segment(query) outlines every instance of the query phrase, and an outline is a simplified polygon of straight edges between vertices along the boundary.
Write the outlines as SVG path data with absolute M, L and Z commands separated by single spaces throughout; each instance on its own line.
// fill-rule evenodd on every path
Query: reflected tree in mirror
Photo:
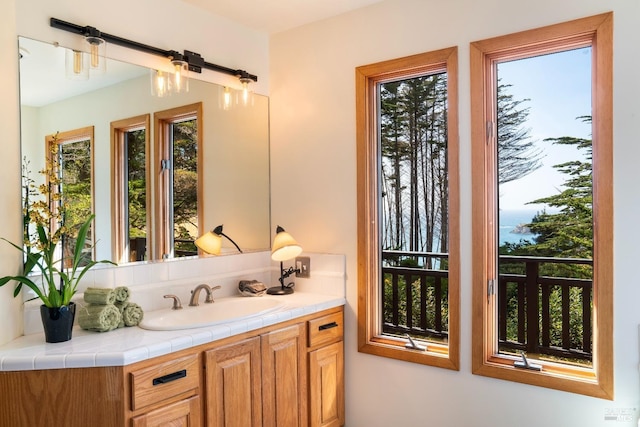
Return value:
M 139 260 L 140 261 L 147 259 L 146 243 L 147 237 L 147 196 L 146 187 L 147 183 L 146 154 L 145 148 L 146 140 L 146 128 L 126 132 L 125 136 L 127 156 L 127 187 L 128 191 L 127 195 L 128 241 L 130 242 L 129 251 L 129 259 L 133 261 Z
M 55 135 L 50 135 L 46 138 L 48 161 L 48 165 L 56 165 L 52 173 L 57 175 L 60 184 L 53 190 L 60 194 L 56 197 L 64 201 L 64 215 L 63 222 L 69 237 L 63 240 L 63 259 L 69 261 L 73 258 L 73 253 L 76 243 L 74 236 L 76 231 L 80 228 L 93 213 L 93 193 L 92 189 L 93 171 L 92 151 L 93 127 L 89 127 L 70 131 L 59 132 Z M 94 236 L 92 224 L 88 230 L 83 250 L 82 266 L 94 258 L 93 252 Z M 68 268 L 69 264 L 63 267 Z M 52 161 L 54 156 L 56 161 Z
M 172 124 L 173 148 L 173 204 L 174 251 L 175 257 L 197 255 L 197 248 L 194 243 L 198 235 L 198 131 L 196 118 L 184 121 L 178 122 Z

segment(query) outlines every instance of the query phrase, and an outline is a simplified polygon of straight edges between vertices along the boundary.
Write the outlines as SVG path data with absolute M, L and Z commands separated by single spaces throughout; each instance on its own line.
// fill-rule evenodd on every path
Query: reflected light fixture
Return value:
M 222 92 L 220 104 L 221 109 L 225 110 L 226 111 L 232 108 L 232 93 L 230 88 L 226 86 L 222 89 Z
M 160 70 L 150 69 L 150 86 L 152 95 L 158 97 L 164 97 L 170 95 L 171 91 L 171 80 L 168 72 Z
M 222 237 L 226 238 L 237 248 L 240 253 L 244 253 L 240 248 L 230 237 L 223 233 L 223 225 L 219 225 L 212 230 L 204 234 L 195 240 L 195 245 L 206 253 L 214 255 L 219 255 L 221 250 L 222 244 Z
M 293 293 L 293 282 L 285 285 L 284 280 L 292 274 L 301 272 L 299 270 L 292 267 L 286 270 L 283 268 L 283 261 L 289 260 L 294 258 L 302 252 L 302 248 L 293 237 L 280 226 L 278 225 L 276 229 L 276 235 L 273 242 L 271 258 L 275 261 L 280 261 L 280 286 L 276 287 L 272 287 L 267 290 L 267 293 L 273 295 L 287 295 Z
M 82 51 L 67 49 L 65 52 L 65 75 L 67 79 L 74 80 L 87 80 L 89 77 L 89 56 Z

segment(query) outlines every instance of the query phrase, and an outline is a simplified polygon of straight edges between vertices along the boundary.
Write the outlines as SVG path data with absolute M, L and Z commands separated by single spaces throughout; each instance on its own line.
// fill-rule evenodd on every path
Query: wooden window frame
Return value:
M 459 263 L 459 195 L 458 77 L 457 46 L 364 66 L 356 67 L 356 98 L 358 221 L 358 348 L 360 352 L 454 370 L 459 370 L 459 284 L 460 280 Z M 414 77 L 441 71 L 447 71 L 448 130 L 449 198 L 449 262 L 448 295 L 449 312 L 448 327 L 449 336 L 448 345 L 429 343 L 427 352 L 419 352 L 405 348 L 405 341 L 392 339 L 382 335 L 379 324 L 380 306 L 380 270 L 378 196 L 379 158 L 377 131 L 378 122 L 376 100 L 376 85 L 382 82 Z
M 473 261 L 472 370 L 475 374 L 613 400 L 613 380 L 613 191 L 612 187 L 613 173 L 613 105 L 612 101 L 613 13 L 606 13 L 595 16 L 471 43 L 470 48 L 471 82 L 472 190 L 472 257 Z M 592 46 L 592 107 L 594 246 L 593 307 L 593 369 L 578 368 L 567 364 L 535 361 L 544 367 L 540 372 L 513 368 L 514 357 L 497 354 L 497 332 L 495 322 L 496 296 L 488 294 L 488 281 L 496 278 L 496 245 L 494 227 L 496 220 L 496 180 L 495 139 L 488 138 L 486 124 L 493 123 L 496 62 L 529 57 L 536 54 L 557 52 L 585 46 Z
M 91 212 L 95 214 L 95 178 L 94 155 L 94 126 L 86 126 L 86 127 L 65 131 L 60 131 L 55 134 L 45 136 L 45 150 L 47 163 L 52 161 L 51 157 L 52 153 L 50 146 L 54 141 L 59 146 L 68 143 L 72 143 L 78 141 L 89 140 L 90 152 L 91 184 Z M 91 223 L 89 244 L 91 248 L 92 259 L 95 259 L 95 245 L 96 241 L 95 224 L 95 217 Z M 59 224 L 54 221 L 51 225 L 51 230 L 52 234 L 57 229 Z M 52 212 L 56 212 L 58 208 L 57 203 L 51 207 Z
M 122 258 L 129 253 L 128 228 L 129 221 L 126 216 L 128 199 L 127 171 L 125 167 L 127 154 L 125 147 L 125 133 L 143 128 L 145 129 L 145 164 L 147 176 L 146 183 L 147 205 L 146 219 L 147 229 L 151 230 L 151 204 L 150 200 L 151 190 L 149 137 L 150 131 L 150 114 L 146 114 L 112 122 L 110 127 L 111 145 L 111 200 L 112 252 L 113 260 L 119 263 L 131 260 Z M 151 246 L 151 237 L 149 233 L 147 245 Z
M 196 103 L 154 113 L 154 150 L 152 172 L 156 178 L 154 189 L 154 205 L 153 210 L 154 214 L 152 234 L 153 245 L 148 246 L 151 250 L 151 259 L 162 259 L 164 253 L 169 253 L 171 237 L 174 229 L 170 226 L 169 211 L 172 207 L 168 205 L 168 193 L 171 187 L 168 174 L 161 173 L 161 160 L 171 158 L 170 148 L 167 142 L 170 138 L 170 124 L 195 117 L 197 121 L 197 144 L 198 156 L 197 165 L 198 171 L 197 175 L 198 219 L 199 227 L 202 227 L 204 218 L 203 205 L 203 181 L 202 177 L 203 169 L 203 111 L 202 102 Z

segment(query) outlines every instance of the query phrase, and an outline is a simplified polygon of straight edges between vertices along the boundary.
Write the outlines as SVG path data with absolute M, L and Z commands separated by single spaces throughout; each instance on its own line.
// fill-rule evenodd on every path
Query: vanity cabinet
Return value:
M 206 387 L 207 405 L 207 427 L 302 427 L 306 426 L 306 392 L 304 323 L 294 325 L 268 332 L 258 336 L 210 350 L 205 352 Z
M 158 408 L 148 413 L 132 418 L 132 427 L 185 427 L 200 426 L 200 413 L 199 396 L 193 397 L 169 404 L 165 407 Z
M 240 334 L 227 338 L 124 366 L 32 370 L 0 372 L 0 402 L 1 424 L 14 427 L 44 425 L 120 427 L 184 426 L 195 427 L 293 427 L 340 426 L 344 424 L 343 345 L 343 308 L 339 307 Z
M 263 427 L 307 427 L 307 413 L 306 358 L 305 328 L 303 323 L 294 325 L 261 335 L 262 358 Z
M 341 311 L 308 321 L 308 339 L 309 401 L 309 427 L 338 427 L 344 425 L 344 360 L 343 337 L 343 312 Z
M 200 374 L 201 366 L 198 354 L 190 354 L 183 357 L 169 360 L 138 369 L 129 373 L 131 393 L 131 410 L 135 413 L 145 412 L 132 418 L 132 427 L 179 426 L 200 426 Z M 190 396 L 179 400 L 181 396 Z
M 260 337 L 255 337 L 206 351 L 205 358 L 207 392 L 206 399 L 207 426 L 232 427 L 254 427 L 262 425 L 262 409 L 260 343 Z

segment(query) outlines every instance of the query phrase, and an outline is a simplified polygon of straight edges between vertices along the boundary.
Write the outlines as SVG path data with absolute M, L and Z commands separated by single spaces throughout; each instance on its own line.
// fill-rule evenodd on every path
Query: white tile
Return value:
M 1 367 L 3 371 L 34 370 L 34 356 L 29 356 L 24 355 L 22 356 L 7 356 L 2 358 L 2 363 Z
M 111 269 L 113 272 L 114 287 L 119 286 L 129 286 L 133 284 L 134 270 L 135 266 L 122 265 L 124 266 L 119 266 Z
M 34 361 L 34 369 L 60 369 L 65 368 L 65 357 L 64 353 L 59 355 L 39 355 L 35 356 Z
M 192 346 L 192 340 L 190 336 L 182 336 L 184 337 L 180 337 L 172 339 L 170 343 L 171 345 L 171 351 L 173 352 L 181 350 L 188 348 Z
M 101 352 L 96 355 L 95 362 L 97 366 L 121 366 L 125 364 L 124 362 L 125 360 L 123 352 Z
M 201 331 L 195 332 L 191 335 L 192 339 L 192 344 L 195 346 L 208 343 L 212 341 L 213 340 L 211 332 L 208 330 L 203 330 Z
M 97 267 L 90 270 L 93 272 L 94 280 L 94 286 L 98 287 L 115 288 L 115 273 L 117 269 L 111 268 Z M 85 288 L 80 291 L 84 293 Z
M 128 365 L 126 364 L 131 364 L 137 362 L 148 359 L 149 357 L 149 353 L 148 348 L 144 347 L 140 347 L 142 348 L 137 348 L 132 350 L 126 351 L 123 356 L 123 364 Z
M 150 344 L 147 344 L 147 348 L 150 359 L 151 358 L 170 353 L 172 350 L 171 343 L 168 341 L 162 341 L 154 343 Z
M 68 368 L 95 367 L 96 365 L 96 353 L 72 353 L 66 355 L 65 360 L 65 367 Z

